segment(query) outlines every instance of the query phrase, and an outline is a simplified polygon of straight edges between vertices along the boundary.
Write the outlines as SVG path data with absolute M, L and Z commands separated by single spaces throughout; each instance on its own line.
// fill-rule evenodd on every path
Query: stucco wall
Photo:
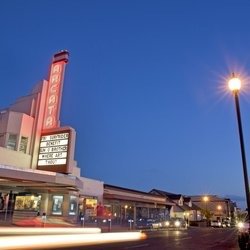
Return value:
M 1 164 L 15 167 L 20 168 L 30 168 L 31 156 L 32 155 L 25 154 L 21 152 L 16 151 L 1 147 L 0 148 L 0 154 Z
M 103 195 L 104 189 L 103 184 L 105 184 L 101 181 L 96 180 L 83 177 L 80 178 L 80 179 L 83 183 L 83 191 L 81 193 L 82 195 L 93 196 L 98 197 L 98 201 L 103 201 Z

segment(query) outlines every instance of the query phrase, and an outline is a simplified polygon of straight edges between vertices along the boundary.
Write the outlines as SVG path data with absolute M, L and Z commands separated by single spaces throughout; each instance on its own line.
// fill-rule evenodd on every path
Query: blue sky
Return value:
M 191 194 L 209 194 L 245 196 L 239 141 L 233 98 L 226 87 L 226 80 L 232 71 L 237 72 L 247 78 L 250 73 L 250 18 L 250 1 L 244 0 L 197 1 L 193 0 L 157 0 L 98 1 L 92 0 L 50 0 L 34 1 L 2 0 L 0 11 L 0 44 L 1 48 L 0 73 L 1 78 L 0 107 L 5 108 L 19 97 L 28 94 L 36 82 L 47 77 L 52 55 L 62 49 L 66 49 L 71 53 L 64 84 L 61 114 L 61 124 L 75 127 L 77 134 L 76 152 L 75 156 L 83 176 L 104 181 L 109 184 L 146 191 L 156 188 L 175 193 Z M 245 91 L 240 96 L 247 159 L 250 153 L 250 88 L 246 86 Z

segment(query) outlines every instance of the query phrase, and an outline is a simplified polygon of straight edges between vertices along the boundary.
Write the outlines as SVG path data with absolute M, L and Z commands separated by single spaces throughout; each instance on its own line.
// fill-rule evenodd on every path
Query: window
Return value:
M 70 196 L 69 209 L 69 215 L 74 215 L 76 214 L 77 206 L 77 197 L 75 196 Z
M 22 135 L 20 143 L 19 150 L 20 151 L 24 153 L 26 153 L 28 141 L 28 137 L 23 137 Z
M 8 140 L 7 143 L 7 148 L 12 150 L 16 150 L 17 136 L 16 134 L 9 134 Z
M 41 196 L 36 196 L 32 195 L 18 196 L 20 195 L 16 196 L 15 206 L 15 210 L 26 210 L 39 211 L 40 204 L 41 198 Z
M 57 215 L 62 215 L 62 208 L 63 200 L 63 196 L 59 195 L 54 195 L 56 196 L 53 196 L 52 214 Z
M 97 216 L 97 199 L 95 198 L 86 198 L 85 203 L 85 214 L 87 218 L 91 216 L 91 217 L 93 216 Z
M 3 148 L 4 144 L 4 136 L 5 134 L 4 133 L 0 133 L 0 146 L 2 146 Z
M 180 201 L 179 199 L 178 204 L 180 206 L 183 206 L 183 197 L 180 197 Z

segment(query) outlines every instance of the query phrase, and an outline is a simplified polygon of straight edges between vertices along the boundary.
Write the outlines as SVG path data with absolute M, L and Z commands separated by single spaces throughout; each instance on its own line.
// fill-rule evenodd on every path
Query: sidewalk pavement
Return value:
M 36 218 L 31 218 L 23 220 L 17 221 L 13 224 L 12 221 L 6 221 L 0 220 L 0 227 L 84 227 L 89 228 L 94 227 L 101 228 L 102 233 L 103 232 L 122 232 L 137 231 L 141 231 L 129 227 L 129 226 L 117 224 L 111 225 L 111 227 L 106 225 L 98 225 L 95 223 L 84 223 L 86 224 L 82 225 L 79 223 L 72 223 L 66 222 L 60 219 L 52 218 L 47 218 L 45 222 L 39 217 L 34 217 Z
M 40 227 L 75 227 L 75 224 L 72 224 L 61 220 L 53 219 L 49 219 L 43 220 L 38 217 L 34 217 L 36 218 L 31 218 L 19 220 L 14 222 L 10 221 L 0 221 L 0 227 Z

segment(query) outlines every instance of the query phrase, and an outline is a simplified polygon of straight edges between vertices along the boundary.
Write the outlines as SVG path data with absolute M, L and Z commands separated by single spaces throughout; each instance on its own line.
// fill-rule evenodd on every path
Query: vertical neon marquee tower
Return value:
M 66 65 L 68 61 L 69 54 L 68 51 L 62 51 L 54 55 L 50 71 L 48 86 L 47 96 L 46 100 L 44 117 L 43 126 L 43 130 L 51 129 L 59 127 L 60 125 L 59 117 L 60 113 L 61 101 L 63 85 L 65 69 Z
M 53 56 L 52 64 L 51 64 L 49 77 L 48 81 L 47 90 L 45 101 L 44 112 L 38 157 L 37 165 L 37 169 L 55 172 L 66 173 L 72 173 L 74 165 L 75 129 L 68 127 L 60 127 L 60 112 L 64 77 L 66 65 L 68 62 L 69 55 L 68 51 L 61 51 Z

